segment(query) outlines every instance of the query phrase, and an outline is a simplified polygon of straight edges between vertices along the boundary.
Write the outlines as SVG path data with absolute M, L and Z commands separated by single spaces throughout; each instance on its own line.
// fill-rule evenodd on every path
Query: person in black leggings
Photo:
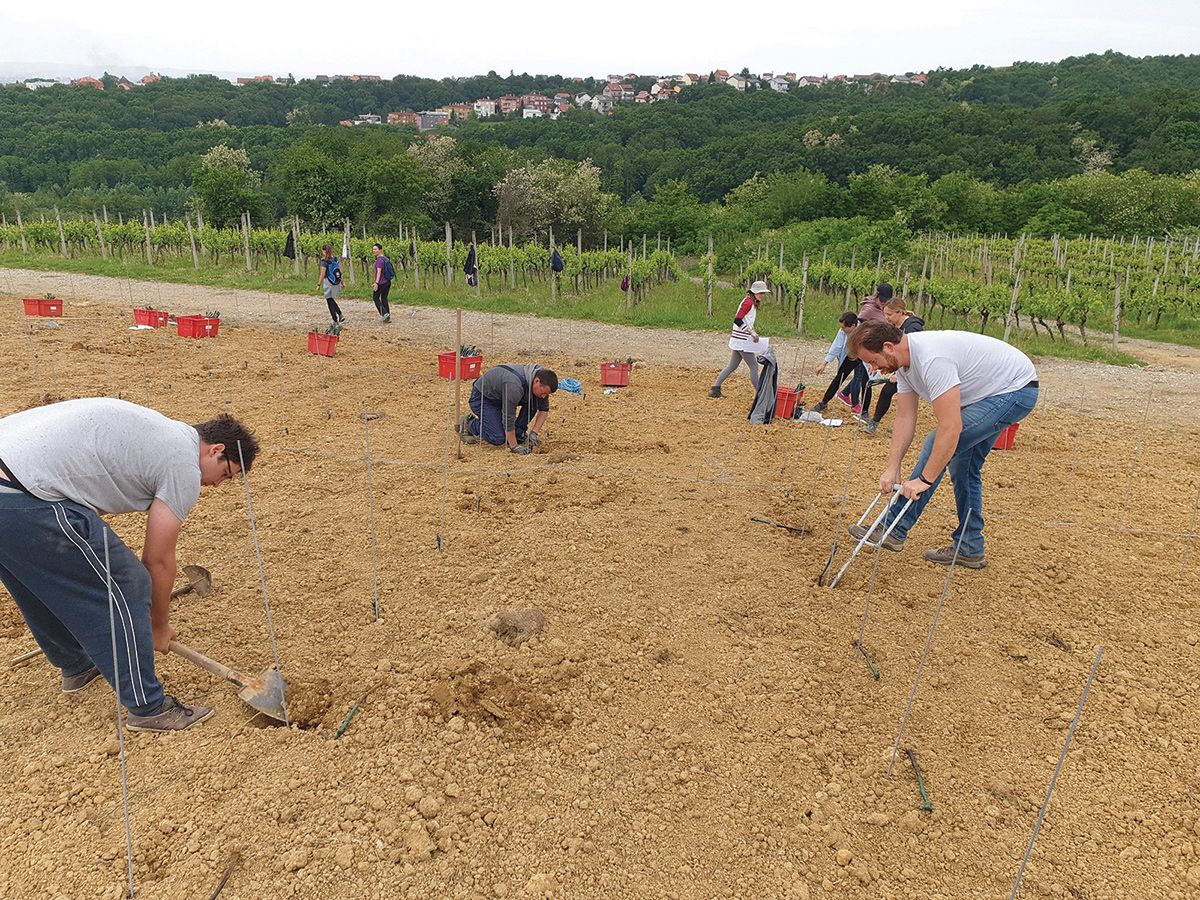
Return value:
M 823 362 L 814 372 L 818 375 L 822 374 L 829 363 L 840 360 L 840 364 L 821 401 L 812 407 L 812 411 L 822 413 L 827 409 L 828 404 L 839 391 L 846 379 L 854 375 L 860 364 L 859 360 L 850 356 L 846 351 L 846 342 L 849 335 L 858 325 L 859 320 L 854 312 L 844 312 L 839 319 L 839 332 L 832 342 Z M 868 389 L 864 403 L 870 404 L 870 394 Z
M 924 320 L 906 309 L 904 299 L 894 298 L 885 305 L 885 315 L 889 323 L 909 334 L 923 330 Z M 884 383 L 880 391 L 874 414 L 863 421 L 863 428 L 869 434 L 876 434 L 879 423 L 889 410 L 893 398 L 897 391 L 895 375 L 892 375 L 890 380 Z M 864 409 L 869 408 L 865 404 Z

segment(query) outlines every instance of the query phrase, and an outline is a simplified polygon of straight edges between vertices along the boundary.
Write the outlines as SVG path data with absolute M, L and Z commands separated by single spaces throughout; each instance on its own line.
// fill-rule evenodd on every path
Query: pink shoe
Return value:
M 861 404 L 857 404 L 852 407 L 852 413 L 856 416 L 861 415 L 862 411 L 862 407 Z
M 846 405 L 847 406 L 851 406 L 851 401 L 849 396 L 846 392 L 842 392 L 837 394 L 837 400 Z

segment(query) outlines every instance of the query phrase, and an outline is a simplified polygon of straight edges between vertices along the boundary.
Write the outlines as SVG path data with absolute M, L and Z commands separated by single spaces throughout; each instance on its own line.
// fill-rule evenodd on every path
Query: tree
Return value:
M 248 153 L 242 149 L 232 149 L 225 142 L 213 147 L 200 158 L 200 166 L 193 178 L 192 186 L 197 207 L 207 223 L 219 227 L 228 227 L 238 222 L 243 212 L 250 212 L 253 218 L 262 218 L 270 209 L 270 199 L 261 191 L 262 179 L 251 167 Z

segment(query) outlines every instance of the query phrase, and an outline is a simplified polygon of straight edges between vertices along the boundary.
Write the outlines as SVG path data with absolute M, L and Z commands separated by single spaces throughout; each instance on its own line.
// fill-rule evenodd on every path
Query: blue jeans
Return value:
M 951 534 L 955 545 L 962 536 L 960 553 L 969 556 L 984 556 L 981 469 L 998 436 L 1006 427 L 1025 418 L 1035 407 L 1038 396 L 1038 387 L 1025 387 L 1016 391 L 1000 394 L 973 403 L 961 409 L 962 429 L 956 450 L 944 472 L 939 474 L 932 487 L 920 494 L 895 526 L 892 535 L 899 540 L 905 539 L 939 485 L 946 471 L 951 475 L 959 524 Z M 936 429 L 926 437 L 912 476 L 924 471 L 936 437 Z M 898 499 L 887 519 L 889 525 L 906 501 Z
M 504 445 L 507 441 L 503 420 L 503 409 L 501 404 L 484 398 L 476 380 L 468 402 L 469 409 L 477 417 L 467 423 L 467 431 L 492 445 Z M 516 415 L 514 432 L 518 443 L 523 442 L 527 434 L 530 418 L 530 410 L 526 404 L 520 404 Z

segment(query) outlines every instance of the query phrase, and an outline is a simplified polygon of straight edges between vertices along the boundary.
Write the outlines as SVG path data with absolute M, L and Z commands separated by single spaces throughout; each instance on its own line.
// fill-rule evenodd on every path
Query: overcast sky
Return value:
M 37 3 L 9 4 L 0 13 L 0 79 L 109 73 L 130 75 L 144 71 L 309 77 L 320 74 L 416 75 L 437 78 L 499 72 L 574 75 L 706 73 L 715 69 L 824 75 L 882 72 L 890 74 L 984 64 L 1001 67 L 1015 61 L 1049 61 L 1111 49 L 1133 56 L 1200 53 L 1200 3 L 1195 0 L 931 0 L 918 4 L 877 0 L 816 4 L 638 3 L 574 4 L 527 0 L 516 4 L 491 2 L 360 4 L 353 13 L 339 12 L 337 4 L 316 2 L 180 4 L 132 0 L 116 4 L 58 0 L 51 14 Z

